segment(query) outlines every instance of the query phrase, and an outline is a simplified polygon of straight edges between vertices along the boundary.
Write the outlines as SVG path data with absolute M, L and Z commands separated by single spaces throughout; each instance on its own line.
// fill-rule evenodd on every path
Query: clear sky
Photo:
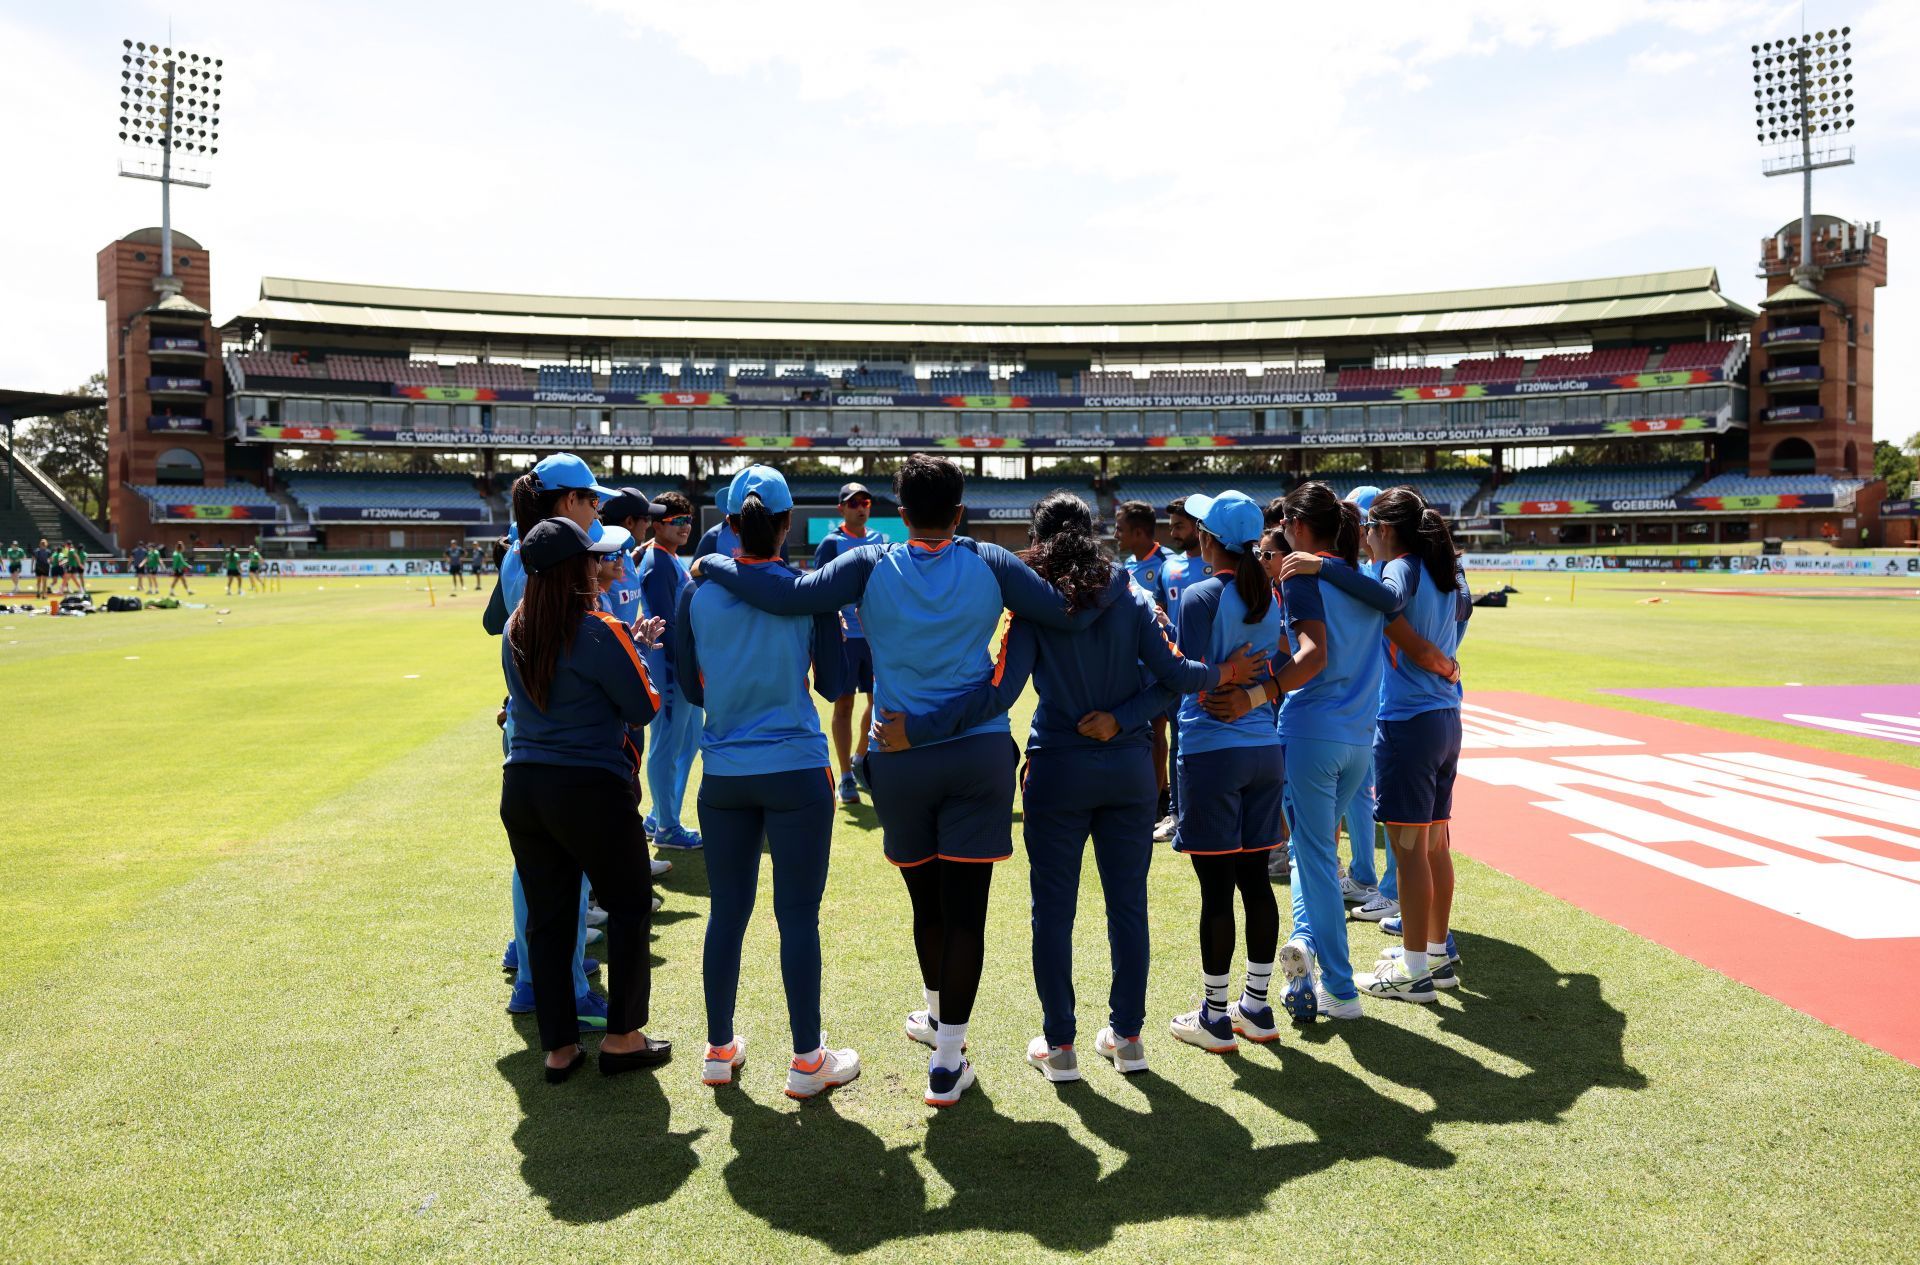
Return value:
M 1802 5 L 1721 0 L 1399 0 L 1312 6 L 974 0 L 968 5 L 547 0 L 543 3 L 29 3 L 0 0 L 0 117 L 11 119 L 6 304 L 0 318 L 0 384 L 56 390 L 82 381 L 106 355 L 93 258 L 105 242 L 159 219 L 157 186 L 116 178 L 121 38 L 162 40 L 227 58 L 222 149 L 212 190 L 177 193 L 174 223 L 214 251 L 215 317 L 224 320 L 253 300 L 262 274 L 453 288 L 632 296 L 909 301 L 1106 302 L 1282 298 L 1533 282 L 1712 264 L 1729 296 L 1756 304 L 1758 241 L 1799 213 L 1796 182 L 1762 178 L 1751 126 L 1750 44 L 1801 30 Z M 1854 27 L 1860 164 L 1821 175 L 1815 209 L 1884 223 L 1894 280 L 1880 298 L 1878 436 L 1897 440 L 1920 428 L 1909 374 L 1920 322 L 1902 284 L 1905 241 L 1920 246 L 1920 3 L 1806 4 L 1808 25 Z

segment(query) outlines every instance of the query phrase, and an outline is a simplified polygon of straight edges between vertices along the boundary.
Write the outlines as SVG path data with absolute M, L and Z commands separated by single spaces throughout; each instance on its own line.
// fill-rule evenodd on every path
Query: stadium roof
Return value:
M 1755 313 L 1721 295 L 1715 269 L 1701 268 L 1570 282 L 1395 295 L 1212 303 L 1103 305 L 956 305 L 595 298 L 420 289 L 263 277 L 258 302 L 229 322 L 364 333 L 415 334 L 451 341 L 503 340 L 580 342 L 612 339 L 654 342 L 910 343 L 1077 347 L 1193 343 L 1478 338 L 1495 331 L 1568 329 L 1680 319 L 1750 321 Z

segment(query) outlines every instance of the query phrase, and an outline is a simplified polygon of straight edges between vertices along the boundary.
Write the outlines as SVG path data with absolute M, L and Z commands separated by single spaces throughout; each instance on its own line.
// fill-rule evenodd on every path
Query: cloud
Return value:
M 1699 55 L 1691 49 L 1654 49 L 1645 50 L 1634 55 L 1629 62 L 1630 68 L 1637 73 L 1649 75 L 1666 75 L 1693 65 L 1699 59 Z

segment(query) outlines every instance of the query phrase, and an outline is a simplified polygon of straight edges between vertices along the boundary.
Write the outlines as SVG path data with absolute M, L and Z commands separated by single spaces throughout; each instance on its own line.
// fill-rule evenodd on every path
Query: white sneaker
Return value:
M 1280 948 L 1278 960 L 1284 976 L 1288 981 L 1311 978 L 1314 968 L 1314 957 L 1312 948 L 1302 939 L 1288 939 Z
M 608 920 L 609 916 L 607 912 L 596 904 L 590 903 L 585 916 L 586 925 L 592 928 L 602 927 Z
M 709 1086 L 718 1086 L 732 1083 L 734 1071 L 744 1064 L 746 1048 L 745 1039 L 737 1033 L 729 1044 L 719 1047 L 708 1045 L 705 1052 L 702 1073 L 702 1084 Z
M 928 1106 L 947 1107 L 957 1103 L 965 1090 L 975 1084 L 976 1076 L 969 1060 L 963 1059 L 957 1071 L 929 1066 L 928 1087 L 924 1100 Z
M 1170 814 L 1156 823 L 1152 837 L 1155 842 L 1167 842 L 1173 839 L 1177 826 L 1177 819 Z
M 1118 1072 L 1129 1074 L 1147 1071 L 1147 1056 L 1144 1044 L 1138 1036 L 1121 1040 L 1111 1027 L 1102 1027 L 1094 1040 L 1096 1053 L 1112 1062 Z
M 1358 998 L 1342 1000 L 1336 999 L 1322 987 L 1316 990 L 1316 998 L 1319 1014 L 1334 1019 L 1356 1019 L 1362 1017 L 1364 1013 Z
M 601 942 L 605 937 L 604 931 L 598 927 L 589 926 L 585 933 L 584 944 L 589 946 Z
M 1411 974 L 1403 958 L 1395 957 L 1380 961 L 1371 977 L 1359 982 L 1362 992 L 1370 996 L 1426 1004 L 1432 1003 L 1436 997 L 1431 976 L 1424 972 L 1416 978 Z
M 1027 1048 L 1026 1056 L 1028 1063 L 1038 1069 L 1049 1082 L 1060 1083 L 1079 1081 L 1081 1077 L 1075 1052 L 1072 1046 L 1052 1047 L 1045 1036 L 1041 1035 L 1032 1039 Z
M 1352 917 L 1359 920 L 1374 922 L 1379 922 L 1386 918 L 1397 917 L 1401 911 L 1398 900 L 1379 894 L 1377 888 L 1373 895 L 1357 908 L 1350 911 Z
M 670 872 L 673 868 L 672 862 L 663 858 L 655 857 L 650 861 L 651 875 L 655 878 L 659 878 Z
M 1238 1045 L 1230 1019 L 1225 1014 L 1213 1019 L 1204 1018 L 1204 1006 L 1172 1018 L 1169 1027 L 1170 1033 L 1177 1039 L 1216 1054 L 1236 1053 Z
M 785 1092 L 788 1097 L 800 1100 L 810 1098 L 828 1089 L 844 1085 L 859 1078 L 862 1068 L 857 1052 L 850 1048 L 833 1049 L 824 1045 L 825 1038 L 823 1033 L 823 1046 L 809 1067 L 797 1054 L 790 1062 Z
M 1233 1029 L 1238 1035 L 1256 1043 L 1265 1044 L 1278 1038 L 1277 1025 L 1272 1007 L 1265 1008 L 1263 1020 L 1258 1012 L 1249 1012 L 1239 999 L 1229 1004 L 1228 1017 Z
M 1357 882 L 1348 875 L 1342 874 L 1340 880 L 1340 886 L 1343 903 L 1350 905 L 1362 905 L 1377 895 L 1377 889 Z
M 913 1010 L 907 1015 L 904 1026 L 906 1034 L 910 1039 L 931 1048 L 936 1044 L 937 1034 L 937 1026 L 932 1020 L 929 1011 L 925 1009 Z
M 663 907 L 664 901 L 663 897 L 656 892 L 651 898 L 651 910 L 657 912 Z M 590 938 L 589 943 L 593 942 Z

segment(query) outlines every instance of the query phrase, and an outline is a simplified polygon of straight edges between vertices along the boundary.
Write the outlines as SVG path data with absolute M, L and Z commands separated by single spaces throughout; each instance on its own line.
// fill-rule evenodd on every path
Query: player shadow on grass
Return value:
M 1000 1113 L 983 1086 L 926 1124 L 923 1159 L 955 1193 L 949 1203 L 930 1208 L 911 1144 L 894 1146 L 818 1101 L 790 1111 L 760 1106 L 736 1091 L 718 1100 L 735 1124 L 726 1180 L 735 1202 L 780 1231 L 804 1235 L 841 1254 L 859 1253 L 897 1238 L 983 1230 L 1024 1234 L 1051 1251 L 1090 1251 L 1109 1244 L 1120 1227 L 1179 1218 L 1227 1220 L 1258 1212 L 1288 1183 L 1341 1162 L 1381 1159 L 1416 1170 L 1445 1169 L 1457 1158 L 1431 1136 L 1437 1123 L 1554 1123 L 1591 1088 L 1644 1088 L 1645 1080 L 1623 1057 L 1624 1016 L 1605 1001 L 1593 976 L 1563 974 L 1525 948 L 1484 937 L 1462 937 L 1463 954 L 1485 990 L 1408 1013 L 1412 1027 L 1369 1019 L 1288 1030 L 1270 1047 L 1246 1046 L 1228 1061 L 1238 1093 L 1218 1102 L 1200 1099 L 1177 1083 L 1184 1065 L 1205 1056 L 1157 1041 L 1154 1071 L 1122 1081 L 1094 1066 L 1089 1082 L 1059 1086 L 1059 1097 L 1086 1129 L 1125 1158 L 1103 1175 L 1101 1158 L 1055 1121 L 1016 1120 Z M 1429 1094 L 1437 1106 L 1428 1112 L 1386 1095 L 1315 1051 L 1342 1042 L 1366 1071 Z M 1313 1138 L 1256 1146 L 1253 1128 L 1263 1110 L 1305 1127 Z M 816 1184 L 796 1193 L 782 1176 L 822 1167 L 857 1179 Z M 1427 1023 L 1481 1048 L 1484 1062 L 1421 1033 Z M 905 1092 L 872 1084 L 864 1092 Z M 1021 1074 L 996 1066 L 987 1075 Z
M 560 1090 L 545 1083 L 542 1051 L 532 1046 L 501 1058 L 495 1065 L 518 1097 L 522 1116 L 513 1139 L 522 1156 L 521 1173 L 529 1192 L 544 1200 L 553 1219 L 570 1223 L 605 1222 L 671 1197 L 699 1165 L 692 1145 L 706 1130 L 670 1131 L 670 1107 L 658 1080 L 650 1075 L 603 1079 L 591 1065 L 583 1068 Z M 581 1141 L 590 1138 L 619 1138 L 617 1155 Z

